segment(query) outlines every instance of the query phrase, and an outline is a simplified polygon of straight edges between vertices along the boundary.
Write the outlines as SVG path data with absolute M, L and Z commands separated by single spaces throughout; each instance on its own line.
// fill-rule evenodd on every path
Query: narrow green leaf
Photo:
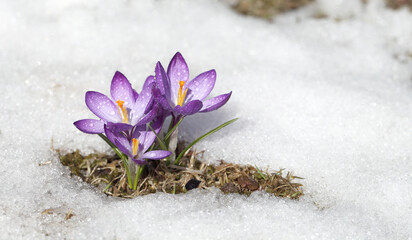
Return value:
M 179 154 L 174 163 L 176 165 L 177 165 L 180 159 L 185 153 L 187 151 L 194 145 L 198 142 L 210 135 L 218 131 L 223 128 L 239 119 L 240 118 L 237 118 L 233 119 L 224 123 L 210 131 L 198 138 L 190 144 Z
M 261 177 L 265 180 L 266 180 L 266 178 L 259 168 L 255 165 L 255 167 Z
M 173 125 L 175 119 L 173 115 L 172 115 L 170 123 L 169 122 L 168 133 L 170 131 Z
M 129 187 L 132 187 L 132 180 L 131 176 L 130 171 L 128 160 L 127 158 L 122 158 L 123 164 L 126 170 L 127 177 L 128 179 L 128 183 Z
M 105 188 L 103 191 L 104 193 L 108 190 L 111 185 L 113 181 L 111 181 Z
M 97 134 L 109 145 L 110 145 L 110 146 L 121 159 L 123 159 L 124 155 L 109 139 L 104 135 L 101 133 Z
M 295 193 L 291 195 L 291 198 L 295 197 L 301 192 L 295 192 Z
M 175 124 L 177 125 L 173 126 L 174 127 L 170 129 L 164 139 L 165 142 L 168 141 L 168 140 L 172 134 L 180 124 L 183 120 L 185 118 L 183 117 Z
M 137 184 L 144 169 L 145 165 L 141 166 L 138 166 L 137 172 L 134 180 L 133 187 L 132 189 L 135 190 L 137 189 Z
M 148 151 L 152 151 L 155 146 L 155 143 L 153 143 L 149 149 Z
M 151 126 L 150 124 L 149 127 L 155 135 L 157 140 L 158 140 L 158 142 L 162 150 L 167 150 L 167 148 L 163 140 L 162 140 Z

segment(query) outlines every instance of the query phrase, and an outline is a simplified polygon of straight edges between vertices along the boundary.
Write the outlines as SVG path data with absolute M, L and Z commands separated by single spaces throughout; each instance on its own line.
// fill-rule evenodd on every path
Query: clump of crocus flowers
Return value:
M 90 134 L 97 134 L 108 143 L 122 160 L 126 171 L 129 187 L 135 191 L 144 167 L 149 160 L 165 160 L 169 164 L 179 165 L 179 161 L 188 150 L 199 141 L 233 122 L 238 119 L 230 120 L 201 136 L 187 146 L 179 155 L 175 157 L 178 135 L 178 127 L 184 118 L 189 115 L 213 111 L 224 105 L 230 98 L 231 92 L 207 99 L 214 86 L 216 79 L 216 73 L 214 69 L 200 74 L 189 81 L 189 69 L 182 55 L 178 52 L 171 60 L 166 71 L 160 62 L 156 64 L 154 76 L 147 77 L 140 93 L 133 89 L 127 78 L 121 72 L 116 72 L 112 80 L 110 90 L 110 97 L 98 92 L 90 91 L 86 92 L 85 100 L 87 107 L 100 119 L 85 119 L 79 120 L 73 123 L 80 131 Z M 162 131 L 163 122 L 170 118 L 170 123 L 167 131 Z

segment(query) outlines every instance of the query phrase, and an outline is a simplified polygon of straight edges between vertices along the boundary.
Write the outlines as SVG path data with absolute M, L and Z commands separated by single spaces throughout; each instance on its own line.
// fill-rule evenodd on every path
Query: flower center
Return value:
M 138 140 L 134 138 L 132 140 L 132 144 L 133 156 L 137 155 L 138 150 L 139 140 Z
M 185 83 L 185 81 L 179 81 L 180 88 L 179 88 L 177 100 L 177 105 L 178 105 L 182 106 L 186 96 L 188 88 L 183 92 L 183 87 Z
M 121 118 L 123 123 L 128 123 L 128 119 L 127 110 L 124 106 L 123 107 L 124 101 L 118 100 L 116 102 L 118 106 L 118 108 L 119 114 Z

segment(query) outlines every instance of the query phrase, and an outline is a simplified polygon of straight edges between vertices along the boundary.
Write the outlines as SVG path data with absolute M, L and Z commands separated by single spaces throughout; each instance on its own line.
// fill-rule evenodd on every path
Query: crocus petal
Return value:
M 144 89 L 149 85 L 155 82 L 155 80 L 154 76 L 148 76 L 145 81 L 142 89 Z
M 220 95 L 207 100 L 203 102 L 203 106 L 200 112 L 208 112 L 213 111 L 219 108 L 224 105 L 228 101 L 231 96 L 232 92 L 228 92 L 230 93 Z
M 79 130 L 85 133 L 92 134 L 96 134 L 105 132 L 104 131 L 104 122 L 100 120 L 90 119 L 82 119 L 84 120 L 79 120 L 73 123 Z
M 169 78 L 165 72 L 164 68 L 163 67 L 160 62 L 158 62 L 155 69 L 155 75 L 156 83 L 158 87 L 160 90 L 161 94 L 165 96 L 167 98 L 165 99 L 170 99 L 170 82 Z
M 216 78 L 216 72 L 215 70 L 211 70 L 206 72 L 202 73 L 192 80 L 188 84 L 187 88 L 189 88 L 189 91 L 186 98 L 188 101 L 193 100 L 203 100 L 209 95 L 213 88 L 215 84 Z
M 199 100 L 194 100 L 190 102 L 189 102 L 185 105 L 182 107 L 178 105 L 175 107 L 174 111 L 180 115 L 185 116 L 194 114 L 198 112 L 199 112 L 203 105 L 201 101 Z
M 141 135 L 145 133 L 146 129 L 146 125 L 140 125 L 136 126 L 134 130 L 133 129 L 132 138 L 140 139 L 138 140 L 140 141 L 142 137 Z
M 150 129 L 147 129 L 149 130 L 145 133 L 145 137 L 144 139 L 142 152 L 143 152 L 147 151 L 149 147 L 153 144 L 156 138 L 156 136 L 154 132 Z
M 136 124 L 134 125 L 142 125 L 147 123 L 151 121 L 156 117 L 157 113 L 157 109 L 152 109 L 152 110 L 148 112 L 148 113 L 138 120 Z
M 152 127 L 155 131 L 158 134 L 161 130 L 163 123 L 166 117 L 166 115 L 161 114 L 159 115 L 158 115 L 156 119 L 153 122 Z
M 115 141 L 113 143 L 118 147 L 120 151 L 130 157 L 133 157 L 132 147 L 126 141 L 128 140 L 125 138 L 117 138 L 119 139 L 115 139 Z
M 167 75 L 169 76 L 171 89 L 171 96 L 177 98 L 179 89 L 180 88 L 179 81 L 182 81 L 187 82 L 189 79 L 189 70 L 187 65 L 182 55 L 178 52 L 177 52 L 169 63 L 167 71 Z
M 87 107 L 97 116 L 102 119 L 108 122 L 121 122 L 120 116 L 118 113 L 117 106 L 106 96 L 98 92 L 91 91 L 87 91 L 86 94 L 85 98 Z
M 162 159 L 168 157 L 171 153 L 172 152 L 161 150 L 153 150 L 155 151 L 150 151 L 143 154 L 142 157 L 142 158 L 156 160 Z
M 141 158 L 137 159 L 132 158 L 133 161 L 138 165 L 143 165 L 147 164 L 147 161 Z
M 144 114 L 146 114 L 156 107 L 157 105 L 154 100 L 153 93 L 151 96 L 151 100 L 149 102 L 146 106 L 146 110 L 145 108 Z
M 155 88 L 154 90 L 153 88 L 153 93 L 155 101 L 159 104 L 160 104 L 161 107 L 167 111 L 172 111 L 173 109 L 169 103 L 169 102 L 165 97 L 165 96 L 161 94 L 161 92 L 159 88 Z
M 154 85 L 154 83 L 153 83 L 144 87 L 138 97 L 132 109 L 131 116 L 132 114 L 132 120 L 142 117 L 147 111 L 148 109 L 149 111 L 152 104 L 151 104 L 153 100 L 152 89 Z M 136 123 L 131 123 L 134 124 Z
M 130 143 L 125 136 L 120 133 L 115 131 L 112 129 L 111 129 L 106 125 L 105 124 L 104 129 L 105 133 L 108 139 L 119 148 L 119 150 L 126 154 L 126 155 L 130 155 L 132 153 L 132 149 L 131 148 Z
M 164 119 L 171 115 L 172 113 L 173 108 L 172 110 L 166 110 L 161 107 L 161 105 L 157 104 L 159 106 L 160 110 L 159 109 L 158 113 L 157 117 L 159 118 L 163 118 Z
M 111 90 L 110 88 L 112 99 L 115 101 L 119 100 L 124 101 L 124 105 L 129 108 L 131 107 L 134 102 L 134 95 L 132 87 L 130 83 L 125 76 L 121 73 L 117 71 L 114 76 L 111 83 Z
M 137 99 L 139 94 L 137 92 L 134 88 L 133 91 L 133 97 L 135 102 L 136 100 Z
M 108 128 L 116 132 L 122 132 L 122 131 L 124 132 L 129 130 L 134 127 L 133 126 L 129 124 L 123 123 L 114 123 L 108 122 L 107 125 Z
M 167 116 L 168 115 L 162 114 L 160 114 L 153 120 L 152 127 L 154 131 L 158 135 L 161 131 L 164 121 Z M 150 134 L 146 134 L 145 142 L 145 146 L 144 147 L 143 152 L 147 151 L 147 150 L 153 143 L 156 139 L 156 135 L 153 132 L 153 131 L 149 131 Z

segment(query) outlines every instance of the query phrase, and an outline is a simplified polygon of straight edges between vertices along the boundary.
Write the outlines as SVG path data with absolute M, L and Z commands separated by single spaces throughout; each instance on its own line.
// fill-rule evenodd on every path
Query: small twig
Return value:
M 66 215 L 65 218 L 66 222 L 68 220 L 73 216 L 75 215 L 72 213 L 73 209 L 72 211 L 72 207 Z
M 51 164 L 53 162 L 50 160 L 48 161 L 39 163 L 39 166 L 43 166 Z

